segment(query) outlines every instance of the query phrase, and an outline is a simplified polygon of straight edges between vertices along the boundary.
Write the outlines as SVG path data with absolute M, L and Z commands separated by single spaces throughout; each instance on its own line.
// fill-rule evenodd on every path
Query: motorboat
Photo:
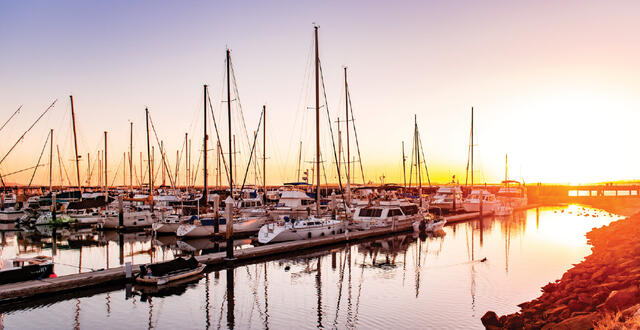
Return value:
M 414 232 L 434 232 L 441 231 L 446 223 L 446 219 L 442 218 L 440 219 L 426 218 L 419 221 L 415 221 L 412 225 Z
M 176 233 L 184 218 L 190 219 L 190 217 L 182 217 L 176 214 L 170 214 L 166 215 L 157 222 L 153 223 L 152 227 L 154 231 L 158 234 L 176 234 Z
M 43 225 L 60 226 L 69 225 L 75 222 L 71 217 L 66 214 L 62 213 L 56 215 L 55 220 L 53 217 L 51 212 L 45 212 L 39 215 L 34 224 L 37 225 Z
M 104 214 L 94 209 L 68 209 L 66 214 L 74 220 L 76 225 L 81 226 L 89 226 L 97 224 L 101 222 L 104 218 Z
M 270 210 L 273 214 L 280 215 L 301 215 L 305 213 L 309 213 L 313 209 L 315 208 L 315 199 L 312 198 L 304 192 L 299 190 L 283 190 L 279 200 L 275 207 Z
M 34 257 L 18 257 L 8 260 L 4 260 L 0 259 L 0 284 L 5 284 L 31 280 L 37 280 L 51 277 L 54 273 L 53 268 L 54 265 L 51 260 L 51 257 L 45 256 L 38 256 Z
M 430 203 L 431 206 L 439 207 L 443 210 L 450 211 L 454 211 L 462 207 L 463 200 L 462 199 L 462 193 L 461 189 L 457 186 L 445 186 L 438 188 Z
M 502 186 L 496 195 L 498 199 L 507 205 L 514 209 L 523 208 L 528 205 L 528 201 L 526 189 L 524 185 L 517 181 L 510 180 L 506 180 L 502 182 Z
M 171 282 L 180 280 L 198 275 L 203 272 L 206 266 L 200 263 L 193 256 L 189 259 L 185 259 L 180 257 L 170 261 L 140 265 L 140 272 L 135 279 L 139 283 L 154 285 L 160 286 Z
M 419 220 L 423 217 L 417 205 L 409 202 L 397 200 L 395 201 L 374 201 L 369 205 L 356 207 L 353 217 L 352 223 L 356 228 L 365 230 L 375 228 L 388 227 L 405 223 L 411 223 Z
M 210 237 L 215 235 L 215 218 L 209 215 L 195 219 L 189 223 L 184 223 L 180 224 L 176 232 L 177 236 L 182 237 Z M 261 227 L 265 224 L 267 217 L 262 216 L 250 217 L 241 216 L 233 218 L 233 233 L 253 233 L 259 231 Z M 218 222 L 219 220 L 218 232 L 222 234 L 226 233 L 226 226 L 227 222 L 225 217 L 219 217 Z
M 315 215 L 308 218 L 298 220 L 285 217 L 283 221 L 270 223 L 263 225 L 258 232 L 258 242 L 264 244 L 315 238 L 338 234 L 344 232 L 344 223 L 339 220 L 315 217 Z
M 16 209 L 13 207 L 8 207 L 0 211 L 0 223 L 13 223 L 20 219 L 24 214 L 24 211 Z
M 494 214 L 494 215 L 499 216 L 508 216 L 512 214 L 513 213 L 513 209 L 511 206 L 503 204 L 501 204 L 495 209 Z
M 119 224 L 119 216 L 117 211 L 111 210 L 106 213 L 102 223 L 98 224 L 103 228 L 106 229 L 135 229 L 141 228 L 148 227 L 152 226 L 153 222 L 153 214 L 148 210 L 125 210 L 123 213 L 123 223 L 122 228 Z
M 482 199 L 482 205 L 483 213 L 488 214 L 493 213 L 498 206 L 500 205 L 500 201 L 497 200 L 494 194 L 482 189 L 478 190 L 472 190 L 472 191 L 463 202 L 462 205 L 466 212 L 480 212 L 480 207 L 481 201 Z

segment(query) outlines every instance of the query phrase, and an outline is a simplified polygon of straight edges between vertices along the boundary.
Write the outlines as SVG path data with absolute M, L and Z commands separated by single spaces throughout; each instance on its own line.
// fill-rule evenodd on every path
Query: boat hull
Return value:
M 295 228 L 272 224 L 267 224 L 261 227 L 258 234 L 258 242 L 264 244 L 309 239 L 333 235 L 344 232 L 344 228 L 342 224 L 337 223 L 335 224 L 317 227 L 301 228 Z
M 172 274 L 161 276 L 146 276 L 139 277 L 135 280 L 140 283 L 160 286 L 172 282 L 196 276 L 203 272 L 206 266 L 204 265 L 200 265 L 194 269 Z
M 0 271 L 0 285 L 4 284 L 20 282 L 24 281 L 41 279 L 50 277 L 53 273 L 53 263 L 46 263 L 48 264 L 32 265 L 27 265 L 20 268 L 4 270 L 5 271 Z

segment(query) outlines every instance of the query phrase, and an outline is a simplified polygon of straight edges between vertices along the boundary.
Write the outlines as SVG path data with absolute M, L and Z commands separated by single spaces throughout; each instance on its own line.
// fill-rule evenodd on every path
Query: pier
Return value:
M 196 257 L 199 262 L 210 266 L 231 267 L 257 259 L 277 256 L 297 251 L 350 242 L 412 230 L 412 223 L 404 223 L 393 227 L 367 230 L 363 231 L 349 231 L 345 233 L 299 241 L 292 241 L 259 246 L 245 249 L 234 250 L 234 259 L 226 259 L 226 252 L 220 252 L 202 255 Z M 127 281 L 125 266 L 110 269 L 63 276 L 55 278 L 51 278 L 0 285 L 0 302 L 19 300 L 35 296 L 55 294 L 117 282 Z M 131 265 L 131 275 L 137 274 L 140 265 Z

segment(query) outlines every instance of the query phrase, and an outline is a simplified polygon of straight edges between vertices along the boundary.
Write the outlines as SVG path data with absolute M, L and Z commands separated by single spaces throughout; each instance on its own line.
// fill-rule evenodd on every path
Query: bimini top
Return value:
M 310 184 L 306 182 L 291 182 L 287 183 L 283 183 L 284 186 L 309 186 Z

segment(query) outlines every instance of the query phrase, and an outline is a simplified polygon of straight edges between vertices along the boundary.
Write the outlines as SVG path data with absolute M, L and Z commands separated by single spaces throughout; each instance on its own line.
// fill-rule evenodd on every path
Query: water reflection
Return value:
M 13 328 L 57 328 L 83 327 L 186 328 L 328 328 L 416 328 L 481 328 L 479 317 L 489 308 L 501 314 L 517 311 L 517 304 L 536 297 L 542 285 L 561 276 L 564 271 L 590 252 L 584 235 L 590 228 L 608 223 L 617 217 L 598 210 L 569 207 L 530 209 L 505 218 L 489 218 L 446 226 L 444 235 L 419 236 L 407 233 L 298 253 L 272 260 L 240 266 L 234 269 L 209 269 L 203 278 L 162 288 L 112 286 L 14 304 L 0 306 L 0 313 L 4 313 L 4 324 Z M 124 261 L 142 262 L 168 259 L 181 253 L 197 254 L 225 249 L 225 243 L 208 240 L 180 241 L 167 237 L 154 238 L 143 233 L 114 234 L 106 232 L 93 236 L 89 233 L 41 233 L 7 232 L 2 235 L 3 250 L 8 253 L 54 253 L 57 261 L 72 264 L 66 269 L 77 272 L 80 267 L 112 267 Z M 233 245 L 240 249 L 251 242 L 246 240 L 239 240 Z

